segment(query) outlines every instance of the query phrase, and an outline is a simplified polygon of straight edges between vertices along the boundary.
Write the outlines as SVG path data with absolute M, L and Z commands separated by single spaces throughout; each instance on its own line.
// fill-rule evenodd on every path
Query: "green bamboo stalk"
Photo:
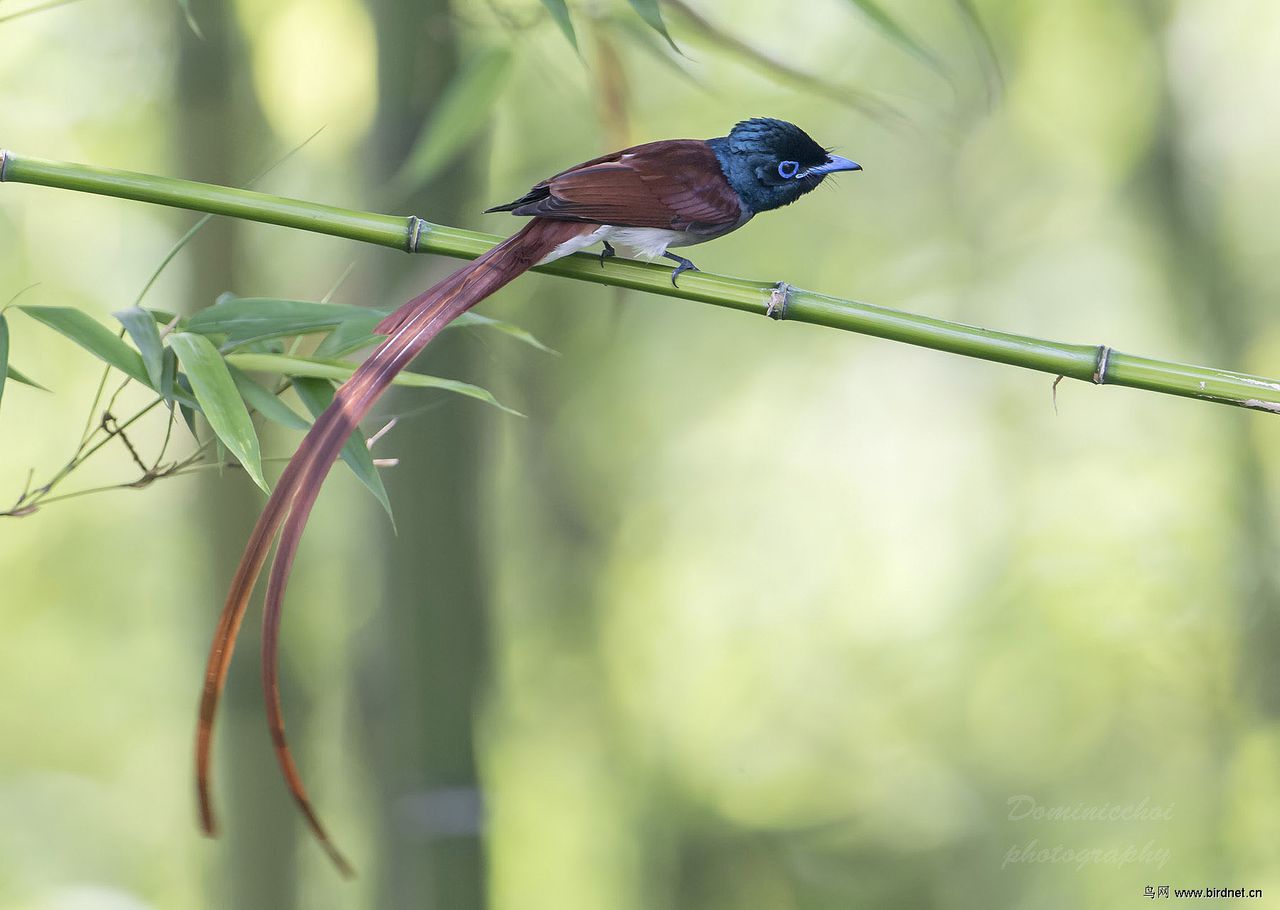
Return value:
M 668 267 L 612 258 L 603 269 L 596 255 L 578 254 L 535 269 L 553 275 L 655 293 L 792 321 L 810 323 L 1094 383 L 1121 386 L 1280 413 L 1280 380 L 1121 353 L 1105 345 L 1066 344 L 976 327 L 808 291 L 782 283 L 765 283 L 699 272 L 684 273 L 679 288 L 672 286 Z M 500 241 L 500 237 L 431 223 L 415 216 L 395 216 L 356 211 L 245 190 L 171 178 L 33 158 L 0 150 L 0 182 L 25 183 L 118 197 L 280 225 L 409 251 L 473 259 Z

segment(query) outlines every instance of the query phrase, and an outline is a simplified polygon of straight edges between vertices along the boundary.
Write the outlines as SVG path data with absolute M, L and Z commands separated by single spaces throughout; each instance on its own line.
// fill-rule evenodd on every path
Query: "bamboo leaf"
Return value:
M 684 0 L 667 0 L 668 11 L 676 10 L 690 34 L 705 41 L 720 50 L 768 73 L 771 78 L 784 80 L 892 126 L 899 127 L 909 125 L 910 121 L 898 108 L 871 91 L 833 84 L 792 64 L 789 59 L 776 56 L 743 40 L 732 33 L 714 24 Z
M 285 404 L 281 399 L 236 367 L 232 366 L 228 368 L 238 389 L 248 406 L 262 414 L 265 418 L 288 428 L 306 431 L 311 423 Z M 363 436 L 358 429 L 343 450 L 342 457 L 354 473 L 369 489 L 391 517 L 390 501 Z M 332 399 L 333 387 L 327 380 L 301 378 L 294 380 L 293 387 L 312 415 L 322 413 Z
M 152 317 L 158 326 L 167 326 L 177 320 L 176 325 L 181 328 L 186 328 L 178 314 L 164 310 L 150 307 L 142 307 L 143 311 Z
M 267 419 L 291 429 L 306 430 L 310 426 L 309 422 L 282 401 L 279 396 L 259 384 L 238 368 L 229 365 L 228 369 L 238 390 L 248 407 L 263 415 Z
M 155 319 L 151 313 L 136 306 L 113 314 L 123 325 L 140 352 L 149 381 L 149 385 L 154 389 L 158 390 L 162 387 L 164 351 Z
M 250 353 L 233 353 L 226 356 L 227 362 L 243 370 L 274 373 L 298 377 L 305 377 L 344 381 L 354 373 L 358 365 L 344 361 L 322 360 L 285 355 Z M 471 384 L 408 371 L 401 371 L 392 382 L 397 385 L 419 388 L 435 388 L 477 399 L 516 416 L 523 416 L 518 412 L 499 403 L 489 391 Z
M 682 59 L 687 60 L 687 55 L 677 56 L 648 28 L 630 15 L 613 17 L 608 21 L 612 32 L 619 35 L 671 70 L 689 81 L 700 89 L 707 91 L 706 83 L 682 64 Z
M 540 0 L 573 48 L 580 53 L 579 47 L 576 35 L 565 0 Z
M 1005 79 L 998 53 L 993 40 L 972 0 L 955 0 L 970 31 L 976 35 L 984 50 L 986 57 L 995 76 L 995 90 L 997 95 L 1002 94 L 1004 90 Z M 984 66 L 984 75 L 987 70 Z
M 192 12 L 190 5 L 190 0 L 176 0 L 182 11 L 188 26 L 198 39 L 204 40 L 204 35 L 199 25 Z
M 257 485 L 267 492 L 268 488 L 263 476 L 260 445 L 251 419 L 225 362 L 208 339 L 195 333 L 181 332 L 169 335 L 169 344 L 175 352 L 190 382 L 195 398 L 215 435 L 237 459 Z
M 366 324 L 356 320 L 350 320 L 340 324 L 315 347 L 314 355 L 315 359 L 336 359 L 357 350 L 379 343 L 385 336 L 372 333 L 377 321 L 385 314 L 372 310 L 376 318 Z
M 508 80 L 512 70 L 513 56 L 507 49 L 495 47 L 479 52 L 454 78 L 424 125 L 402 167 L 389 183 L 386 192 L 392 199 L 401 199 L 413 193 L 439 174 L 442 169 L 481 132 L 491 118 L 495 102 Z
M 384 314 L 367 308 L 349 305 L 269 298 L 247 298 L 224 296 L 218 303 L 195 314 L 186 323 L 185 330 L 203 335 L 225 335 L 227 347 L 236 347 L 252 342 L 328 330 L 349 320 L 358 320 L 370 329 Z
M 47 2 L 28 7 L 6 15 L 0 16 L 0 23 L 17 19 L 29 15 L 53 9 L 74 3 L 80 0 L 47 0 Z
M 7 374 L 8 378 L 14 381 L 46 392 L 50 391 L 47 387 L 32 379 L 10 363 L 7 368 Z
M 373 457 L 363 433 L 357 428 L 348 439 L 341 453 L 342 459 L 381 504 L 394 526 L 394 518 L 389 498 L 380 475 L 373 461 Z M 318 417 L 330 404 L 334 395 L 334 388 L 329 380 L 314 378 L 301 377 L 294 379 L 294 388 L 299 397 L 314 417 Z
M 890 14 L 875 0 L 848 0 L 887 37 L 897 45 L 941 75 L 946 76 L 945 68 L 939 59 L 914 37 Z
M 168 393 L 172 400 L 178 403 L 179 411 L 193 439 L 199 439 L 195 417 L 198 408 L 190 382 L 186 375 L 177 371 L 177 355 L 171 348 L 166 348 L 166 381 L 170 382 Z M 171 381 L 169 377 L 170 371 L 172 375 Z
M 20 310 L 40 322 L 57 331 L 114 368 L 145 385 L 150 386 L 150 378 L 140 354 L 131 348 L 120 338 L 100 323 L 81 311 L 66 307 L 20 306 Z
M 378 342 L 383 336 L 374 333 L 375 326 L 390 310 L 320 302 L 263 298 L 228 297 L 188 319 L 184 329 L 207 336 L 226 336 L 226 349 L 234 349 L 263 340 L 332 330 L 316 349 L 316 358 L 321 360 L 335 358 Z M 469 312 L 456 318 L 447 328 L 480 327 L 494 329 L 546 353 L 556 354 L 526 329 L 509 322 Z
M 5 382 L 8 375 L 9 335 L 8 323 L 2 311 L 0 311 L 0 403 L 2 403 Z
M 661 13 L 658 0 L 627 0 L 640 17 L 652 28 L 664 37 L 672 49 L 683 56 L 683 53 L 671 37 Z
M 509 322 L 488 317 L 471 311 L 462 314 L 449 324 L 449 328 L 480 327 L 490 328 L 507 335 L 548 354 L 559 356 L 558 352 L 542 343 L 539 339 L 526 329 Z
M 195 410 L 191 407 L 185 404 L 180 404 L 179 409 L 182 417 L 193 439 L 198 439 L 197 428 L 195 418 Z
M 175 401 L 193 414 L 200 407 L 192 393 L 189 381 L 185 375 L 178 372 L 178 361 L 174 350 L 166 347 L 163 353 L 163 362 L 159 392 L 171 412 Z M 194 423 L 192 419 L 187 419 L 193 435 L 195 435 Z
M 162 363 L 161 382 L 159 390 L 171 412 L 176 395 L 176 385 L 178 376 L 176 355 L 172 349 L 165 347 L 164 356 Z

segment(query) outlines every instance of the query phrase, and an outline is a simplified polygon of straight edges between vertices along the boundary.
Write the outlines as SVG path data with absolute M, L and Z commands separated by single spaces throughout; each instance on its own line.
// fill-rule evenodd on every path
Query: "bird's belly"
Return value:
M 633 257 L 651 260 L 661 257 L 669 247 L 693 245 L 710 239 L 707 235 L 669 229 L 613 226 L 605 239 L 627 250 Z
M 559 245 L 553 251 L 542 258 L 537 264 L 542 265 L 567 256 L 600 241 L 608 240 L 610 233 L 616 228 L 606 225 L 602 225 L 592 230 L 590 230 Z
M 623 248 L 631 257 L 652 260 L 659 258 L 670 246 L 687 246 L 711 239 L 710 235 L 667 229 L 632 227 L 623 227 L 611 225 L 602 225 L 560 244 L 554 251 L 543 258 L 539 264 L 544 264 L 566 256 L 602 241 L 613 243 Z

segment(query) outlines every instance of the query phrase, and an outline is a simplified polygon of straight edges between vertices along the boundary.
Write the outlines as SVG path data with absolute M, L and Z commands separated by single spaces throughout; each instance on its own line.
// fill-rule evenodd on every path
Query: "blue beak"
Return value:
M 808 169 L 807 175 L 824 175 L 836 172 L 862 170 L 861 165 L 849 159 L 836 155 L 829 155 L 825 163 Z

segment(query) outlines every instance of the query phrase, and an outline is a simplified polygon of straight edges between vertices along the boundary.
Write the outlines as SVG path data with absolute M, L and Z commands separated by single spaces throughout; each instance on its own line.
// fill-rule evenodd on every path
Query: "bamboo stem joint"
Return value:
M 1094 383 L 1135 388 L 1280 414 L 1280 380 L 1238 372 L 1170 362 L 1117 351 L 1108 346 L 1063 343 L 978 327 L 800 289 L 782 281 L 773 284 L 705 273 L 690 273 L 682 285 L 674 287 L 668 267 L 615 258 L 602 270 L 597 256 L 582 253 L 533 268 L 537 272 L 680 298 L 796 322 L 824 326 Z M 501 240 L 497 237 L 425 221 L 418 217 L 357 211 L 245 190 L 152 175 L 35 158 L 0 149 L 0 181 L 38 185 L 99 194 L 281 225 L 417 253 L 431 253 L 473 260 Z
M 786 320 L 786 312 L 792 288 L 786 281 L 779 281 L 773 287 L 769 295 L 766 305 L 765 316 L 775 320 Z
M 419 242 L 430 230 L 431 224 L 415 215 L 409 215 L 408 220 L 408 227 L 406 243 L 406 250 L 410 253 L 417 253 L 419 249 Z
M 1107 370 L 1112 349 L 1108 346 L 1103 344 L 1098 346 L 1098 351 L 1095 370 L 1092 377 L 1092 382 L 1099 385 L 1105 384 L 1107 380 Z

